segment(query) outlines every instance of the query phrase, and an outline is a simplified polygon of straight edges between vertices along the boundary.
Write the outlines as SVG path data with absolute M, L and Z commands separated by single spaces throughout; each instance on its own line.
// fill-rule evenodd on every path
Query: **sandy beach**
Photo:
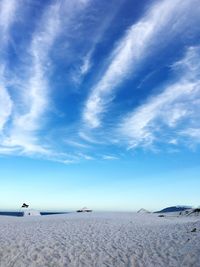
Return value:
M 118 267 L 123 266 L 142 266 L 140 267 L 157 266 L 175 267 L 181 266 L 196 267 L 200 266 L 200 221 L 198 216 L 174 216 L 158 217 L 158 214 L 116 213 L 102 213 L 73 213 L 61 215 L 55 215 L 34 217 L 16 217 L 0 216 L 0 267 L 12 267 L 35 266 L 41 267 L 50 266 L 54 267 L 57 266 L 88 266 L 114 266 Z

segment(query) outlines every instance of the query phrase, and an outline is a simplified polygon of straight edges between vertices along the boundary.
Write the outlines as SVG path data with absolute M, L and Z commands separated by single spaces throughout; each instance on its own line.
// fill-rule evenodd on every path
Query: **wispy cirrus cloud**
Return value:
M 200 62 L 200 47 L 189 47 L 183 59 L 175 63 L 172 67 L 178 76 L 177 80 L 166 85 L 161 94 L 152 97 L 143 104 L 127 115 L 124 118 L 120 124 L 119 129 L 119 134 L 128 144 L 128 148 L 145 147 L 150 147 L 157 143 L 168 143 L 176 145 L 181 142 L 193 139 L 199 140 L 199 133 L 200 125 L 198 115 L 200 111 Z
M 75 72 L 72 76 L 72 80 L 76 85 L 80 85 L 84 77 L 88 73 L 92 66 L 92 56 L 94 49 L 92 49 L 85 55 L 84 55 L 81 61 L 82 61 L 82 64 L 78 66 L 77 70 Z
M 92 89 L 88 99 L 87 99 L 83 113 L 83 119 L 86 125 L 91 128 L 95 128 L 101 125 L 101 120 L 102 116 L 106 111 L 110 103 L 115 96 L 114 92 L 119 85 L 136 70 L 136 69 L 141 63 L 143 59 L 147 57 L 154 50 L 153 46 L 164 42 L 164 39 L 168 40 L 170 36 L 180 28 L 184 29 L 183 25 L 189 22 L 185 20 L 188 8 L 195 9 L 197 2 L 196 0 L 188 2 L 187 3 L 179 0 L 171 1 L 164 0 L 155 3 L 144 16 L 135 24 L 130 27 L 124 37 L 119 42 L 111 55 L 107 68 L 98 82 Z M 166 31 L 168 32 L 166 37 Z M 187 16 L 189 20 L 191 19 Z
M 112 9 L 108 8 L 100 17 L 96 18 L 91 14 L 92 20 L 91 18 L 92 21 L 95 25 L 95 30 L 92 35 L 92 37 L 88 38 L 90 43 L 89 48 L 83 55 L 81 59 L 81 64 L 78 64 L 78 66 L 75 71 L 76 72 L 72 75 L 72 79 L 77 85 L 81 85 L 82 81 L 84 78 L 89 72 L 94 64 L 93 59 L 93 55 L 95 51 L 97 46 L 102 40 L 105 36 L 104 36 L 106 32 L 109 28 L 110 24 L 116 15 L 116 14 L 119 10 L 123 1 L 119 0 L 117 5 L 112 6 Z M 95 10 L 99 3 L 96 5 L 95 3 L 95 8 L 93 7 Z M 105 6 L 106 8 L 107 6 L 107 2 Z
M 4 126 L 9 118 L 10 114 L 11 116 L 12 108 L 13 104 L 10 96 L 6 88 L 6 86 L 4 82 L 4 70 L 0 69 L 0 75 L 1 79 L 0 84 L 0 133 L 3 130 Z
M 75 3 L 67 3 L 67 1 L 57 1 L 54 3 L 49 5 L 45 10 L 37 24 L 31 40 L 30 45 L 25 51 L 28 51 L 28 55 L 25 54 L 26 62 L 29 62 L 29 65 L 24 66 L 25 73 L 25 78 L 20 81 L 20 97 L 20 103 L 15 103 L 10 130 L 3 142 L 4 146 L 11 147 L 21 147 L 21 153 L 40 153 L 46 155 L 52 153 L 45 144 L 41 145 L 41 137 L 37 132 L 44 128 L 45 123 L 44 116 L 49 108 L 50 102 L 49 96 L 50 86 L 49 82 L 52 69 L 52 64 L 50 56 L 50 52 L 53 48 L 58 37 L 63 34 L 64 27 L 68 30 L 68 25 L 76 14 L 78 12 L 88 5 L 89 1 L 78 1 Z
M 28 130 L 30 131 L 37 130 L 37 128 L 41 126 L 38 120 L 40 120 L 43 112 L 46 110 L 48 102 L 48 92 L 49 88 L 48 81 L 48 71 L 50 71 L 50 64 L 49 53 L 55 41 L 59 34 L 60 30 L 60 4 L 58 1 L 57 3 L 49 7 L 47 11 L 46 10 L 41 19 L 40 24 L 37 30 L 33 35 L 31 44 L 29 49 L 30 53 L 31 62 L 29 72 L 26 83 L 25 87 L 22 94 L 25 110 L 25 114 L 20 114 L 15 117 L 14 123 L 19 130 Z
M 107 160 L 118 160 L 119 158 L 119 157 L 111 155 L 104 155 L 103 154 L 102 159 Z
M 5 57 L 4 52 L 5 54 L 6 47 L 10 38 L 10 29 L 12 25 L 16 19 L 15 15 L 19 5 L 18 4 L 15 0 L 8 1 L 4 0 L 0 1 L 0 33 L 1 37 L 0 42 L 0 51 L 1 49 L 0 56 L 0 132 L 3 130 L 4 126 L 9 118 L 10 114 L 11 116 L 12 108 L 13 104 L 6 85 L 5 78 L 6 66 Z
M 3 128 L 4 124 L 9 120 L 9 126 L 2 136 L 0 154 L 14 154 L 40 157 L 65 163 L 77 161 L 81 155 L 69 154 L 55 151 L 50 145 L 45 143 L 39 132 L 45 128 L 45 115 L 49 108 L 51 102 L 49 95 L 51 89 L 50 80 L 50 76 L 53 69 L 50 52 L 54 49 L 57 39 L 64 34 L 64 30 L 70 31 L 70 26 L 76 15 L 84 10 L 90 2 L 89 0 L 84 1 L 80 0 L 73 3 L 66 1 L 57 1 L 47 6 L 42 13 L 35 26 L 30 42 L 26 42 L 26 47 L 24 47 L 23 63 L 20 67 L 20 72 L 24 71 L 23 75 L 20 74 L 16 81 L 14 77 L 8 77 L 4 85 L 4 80 L 1 79 L 2 90 L 0 92 L 0 100 L 2 104 L 0 107 L 0 128 Z M 5 40 L 9 40 L 9 26 L 15 21 L 16 1 L 2 1 L 1 6 L 0 30 L 5 35 Z M 12 100 L 5 88 L 5 84 L 10 84 L 8 78 L 12 79 L 12 84 L 17 90 L 17 96 Z M 6 41 L 2 41 L 0 45 L 6 45 Z M 2 67 L 1 70 L 2 77 L 4 72 Z
M 194 143 L 198 142 L 199 144 L 200 140 L 200 126 L 197 128 L 188 128 L 183 130 L 178 133 L 182 136 L 183 136 L 191 138 Z
M 146 147 L 152 146 L 158 142 L 166 142 L 170 147 L 177 146 L 182 142 L 189 146 L 192 139 L 198 142 L 200 125 L 197 117 L 199 113 L 199 60 L 200 56 L 199 47 L 195 46 L 198 41 L 199 30 L 197 30 L 200 11 L 196 0 L 186 1 L 177 0 L 171 1 L 166 0 L 150 2 L 145 14 L 127 30 L 127 26 L 134 19 L 134 15 L 139 16 L 141 9 L 132 16 L 128 8 L 132 5 L 131 1 L 120 1 L 122 5 L 116 6 L 115 1 L 98 3 L 90 0 L 82 0 L 72 1 L 62 0 L 42 2 L 38 4 L 29 1 L 25 6 L 21 0 L 2 1 L 0 3 L 0 32 L 2 37 L 0 43 L 0 154 L 25 156 L 49 160 L 66 164 L 76 163 L 83 160 L 113 160 L 118 159 L 119 151 L 125 148 Z M 165 66 L 175 62 L 166 76 L 163 69 L 149 66 L 153 57 L 160 58 Z M 133 90 L 117 95 L 117 88 L 127 90 L 124 81 L 130 77 L 128 85 L 132 84 Z M 183 59 L 177 62 L 177 57 L 190 46 Z M 172 49 L 171 45 L 176 49 L 180 47 L 179 53 L 164 53 Z M 166 81 L 173 71 L 175 79 Z M 126 32 L 118 41 L 118 32 Z M 127 12 L 129 18 L 118 20 Z M 152 90 L 147 92 L 150 87 L 149 82 L 153 82 Z M 145 90 L 145 93 L 134 90 L 135 88 Z M 112 100 L 117 96 L 115 103 L 112 107 Z M 73 73 L 77 83 L 72 82 Z M 179 36 L 182 41 L 176 43 Z M 77 84 L 81 90 L 77 93 Z M 163 85 L 159 89 L 157 83 Z M 114 112 L 108 112 L 110 107 Z M 158 90 L 163 93 L 155 94 Z
M 37 153 L 47 153 L 47 150 L 40 146 L 38 140 L 36 133 L 42 126 L 41 121 L 42 117 L 46 110 L 48 105 L 48 92 L 49 88 L 47 71 L 49 70 L 49 52 L 52 47 L 55 40 L 59 33 L 60 27 L 60 19 L 59 14 L 60 5 L 58 1 L 56 4 L 50 6 L 44 13 L 35 32 L 32 37 L 31 43 L 28 49 L 29 54 L 28 58 L 29 62 L 29 66 L 25 68 L 26 76 L 25 80 L 21 80 L 20 93 L 20 109 L 18 103 L 15 103 L 12 118 L 12 122 L 9 133 L 4 140 L 4 145 L 12 147 L 21 147 L 22 153 Z
M 10 0 L 11 1 L 2 0 L 0 3 L 0 26 L 1 38 L 1 42 L 0 40 L 1 45 L 6 43 L 10 38 L 9 31 L 10 31 L 10 27 L 16 19 L 16 12 L 20 1 Z

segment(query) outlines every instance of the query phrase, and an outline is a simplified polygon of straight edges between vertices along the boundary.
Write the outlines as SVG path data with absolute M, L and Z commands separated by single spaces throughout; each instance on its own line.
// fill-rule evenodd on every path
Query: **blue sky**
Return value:
M 0 0 L 0 176 L 0 208 L 16 209 L 24 202 L 30 202 L 32 207 L 42 209 L 76 209 L 85 206 L 98 210 L 135 210 L 142 207 L 153 210 L 170 205 L 186 204 L 195 206 L 200 205 L 197 189 L 200 185 L 199 175 L 200 171 L 200 44 L 200 6 L 197 0 L 184 1 L 178 0 L 145 1 L 133 0 L 118 1 L 76 0 L 72 1 L 62 0 L 33 0 Z

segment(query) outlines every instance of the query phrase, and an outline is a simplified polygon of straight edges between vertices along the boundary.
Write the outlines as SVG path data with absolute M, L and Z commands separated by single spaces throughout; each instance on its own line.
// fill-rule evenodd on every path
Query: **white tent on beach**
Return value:
M 79 212 L 92 212 L 92 210 L 87 208 L 88 207 L 84 207 L 81 209 L 76 211 Z
M 32 209 L 25 209 L 22 211 L 23 215 L 21 216 L 41 216 L 40 212 L 36 210 Z
M 41 216 L 41 213 L 39 211 L 32 209 L 29 208 L 29 204 L 28 206 L 26 203 L 23 203 L 21 207 L 22 216 Z
M 137 211 L 137 213 L 146 214 L 144 213 L 149 213 L 151 212 L 143 208 L 141 208 L 141 209 Z

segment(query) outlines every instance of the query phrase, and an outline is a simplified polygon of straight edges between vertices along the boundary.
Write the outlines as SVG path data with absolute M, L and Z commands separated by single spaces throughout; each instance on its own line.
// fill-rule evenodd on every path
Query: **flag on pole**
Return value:
M 21 207 L 22 208 L 28 208 L 30 206 L 25 203 L 23 203 Z

